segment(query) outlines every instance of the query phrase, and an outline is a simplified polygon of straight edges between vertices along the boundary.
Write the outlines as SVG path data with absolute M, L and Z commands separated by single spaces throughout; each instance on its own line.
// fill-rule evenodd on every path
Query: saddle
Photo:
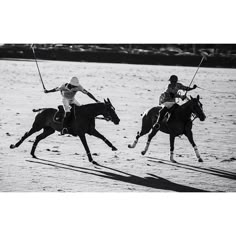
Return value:
M 62 105 L 60 105 L 59 104 L 58 109 L 53 118 L 53 121 L 56 123 L 63 123 L 65 115 L 65 113 L 64 109 Z M 71 107 L 71 114 L 69 119 L 71 120 L 74 116 L 75 118 L 75 106 L 77 105 L 72 104 Z
M 59 108 L 58 109 L 54 116 L 53 121 L 54 119 L 54 122 L 58 123 L 62 123 L 64 119 L 65 112 L 63 106 L 61 105 L 57 107 Z
M 174 104 L 166 113 L 163 118 L 162 122 L 166 124 L 168 124 L 168 122 L 172 116 L 173 112 L 180 106 L 178 104 Z

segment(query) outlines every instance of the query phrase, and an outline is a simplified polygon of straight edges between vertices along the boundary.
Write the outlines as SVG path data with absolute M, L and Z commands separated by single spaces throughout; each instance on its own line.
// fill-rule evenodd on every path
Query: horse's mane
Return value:
M 90 104 L 86 104 L 79 106 L 75 106 L 75 108 L 81 110 L 86 109 L 88 109 L 91 108 L 89 109 L 103 105 L 105 104 L 103 103 L 88 103 Z
M 191 117 L 192 112 L 190 106 L 190 105 L 193 101 L 194 100 L 190 99 L 184 103 L 178 107 L 180 108 L 175 110 L 177 111 L 176 112 L 180 114 L 181 113 L 182 114 L 184 110 L 186 112 L 185 115 L 189 112 L 189 116 Z
M 102 107 L 106 104 L 102 103 L 92 103 L 83 105 L 80 106 L 76 106 L 75 104 L 75 113 L 79 112 L 77 113 L 80 114 L 85 114 L 89 115 L 90 113 L 94 113 L 94 111 L 96 111 L 98 109 L 102 109 Z M 74 109 L 73 107 L 72 109 Z
M 191 99 L 190 99 L 184 103 L 179 106 L 182 108 L 186 108 L 184 107 L 188 106 L 191 101 Z

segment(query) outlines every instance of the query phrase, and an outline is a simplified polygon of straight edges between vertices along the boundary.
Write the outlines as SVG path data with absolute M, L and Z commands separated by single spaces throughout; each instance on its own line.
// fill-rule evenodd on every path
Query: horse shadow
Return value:
M 148 177 L 142 177 L 124 172 L 119 170 L 102 165 L 97 165 L 94 169 L 90 168 L 81 167 L 63 163 L 39 158 L 34 158 L 26 161 L 32 163 L 45 165 L 49 166 L 68 170 L 78 172 L 95 176 L 112 180 L 140 186 L 151 188 L 154 190 L 156 189 L 161 190 L 173 191 L 178 192 L 207 192 L 207 191 L 200 189 L 175 183 L 156 175 L 147 173 Z
M 236 173 L 229 171 L 219 169 L 215 168 L 209 168 L 194 166 L 193 165 L 185 164 L 178 162 L 174 163 L 166 160 L 152 157 L 147 157 L 149 162 L 159 163 L 163 164 L 177 167 L 186 169 L 203 173 L 213 175 L 219 177 L 226 178 L 234 180 L 236 180 Z

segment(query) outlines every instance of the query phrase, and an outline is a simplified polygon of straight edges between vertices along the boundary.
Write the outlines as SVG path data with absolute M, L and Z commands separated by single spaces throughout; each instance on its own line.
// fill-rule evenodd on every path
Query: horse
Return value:
M 104 103 L 101 102 L 97 103 L 88 104 L 80 106 L 72 105 L 73 106 L 71 110 L 73 111 L 71 116 L 70 126 L 68 130 L 68 133 L 74 136 L 79 136 L 87 154 L 89 162 L 98 165 L 98 163 L 94 161 L 91 154 L 87 143 L 85 134 L 91 135 L 103 140 L 112 150 L 112 151 L 116 151 L 118 149 L 100 133 L 95 129 L 95 119 L 98 115 L 102 115 L 106 121 L 112 121 L 115 125 L 119 124 L 120 120 L 117 114 L 116 114 L 114 106 L 111 103 L 109 99 L 105 100 L 104 98 Z M 10 147 L 11 149 L 19 147 L 23 142 L 27 138 L 33 134 L 43 129 L 43 132 L 37 136 L 34 142 L 30 153 L 33 158 L 37 158 L 35 154 L 36 147 L 40 141 L 51 135 L 56 131 L 61 132 L 62 128 L 62 122 L 58 122 L 55 120 L 55 116 L 57 113 L 57 109 L 51 108 L 42 108 L 34 111 L 40 111 L 36 116 L 31 129 L 23 135 L 21 139 L 15 144 L 11 144 Z
M 157 120 L 158 114 L 162 107 L 160 106 L 154 107 L 149 110 L 142 115 L 142 122 L 141 131 L 136 133 L 137 135 L 132 145 L 128 145 L 129 148 L 134 148 L 138 142 L 139 138 L 144 135 L 148 133 L 148 137 L 145 148 L 141 153 L 143 156 L 148 151 L 149 146 L 152 139 L 160 129 L 161 133 L 162 132 L 169 134 L 170 146 L 170 161 L 176 163 L 174 159 L 174 147 L 175 137 L 179 136 L 184 134 L 188 139 L 194 149 L 194 150 L 199 162 L 203 162 L 203 160 L 200 156 L 198 149 L 195 143 L 193 138 L 192 127 L 193 120 L 191 120 L 192 115 L 195 115 L 195 118 L 199 118 L 201 122 L 202 121 L 206 120 L 206 116 L 203 110 L 203 106 L 200 101 L 200 97 L 199 94 L 196 98 L 190 97 L 187 102 L 181 105 L 177 105 L 177 106 L 172 113 L 167 123 L 165 118 L 160 122 L 160 126 L 159 130 L 153 126 Z M 152 131 L 149 133 L 150 129 Z

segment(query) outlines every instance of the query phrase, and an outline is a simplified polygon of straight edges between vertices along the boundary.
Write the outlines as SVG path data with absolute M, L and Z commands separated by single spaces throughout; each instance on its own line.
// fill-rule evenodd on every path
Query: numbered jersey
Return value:
M 188 90 L 188 87 L 187 87 L 180 83 L 176 83 L 175 87 L 171 86 L 171 84 L 168 85 L 165 92 L 161 94 L 160 98 L 159 99 L 159 105 L 161 105 L 165 103 L 166 102 L 176 102 L 176 97 L 180 97 L 178 93 L 179 90 L 184 90 L 184 91 Z

